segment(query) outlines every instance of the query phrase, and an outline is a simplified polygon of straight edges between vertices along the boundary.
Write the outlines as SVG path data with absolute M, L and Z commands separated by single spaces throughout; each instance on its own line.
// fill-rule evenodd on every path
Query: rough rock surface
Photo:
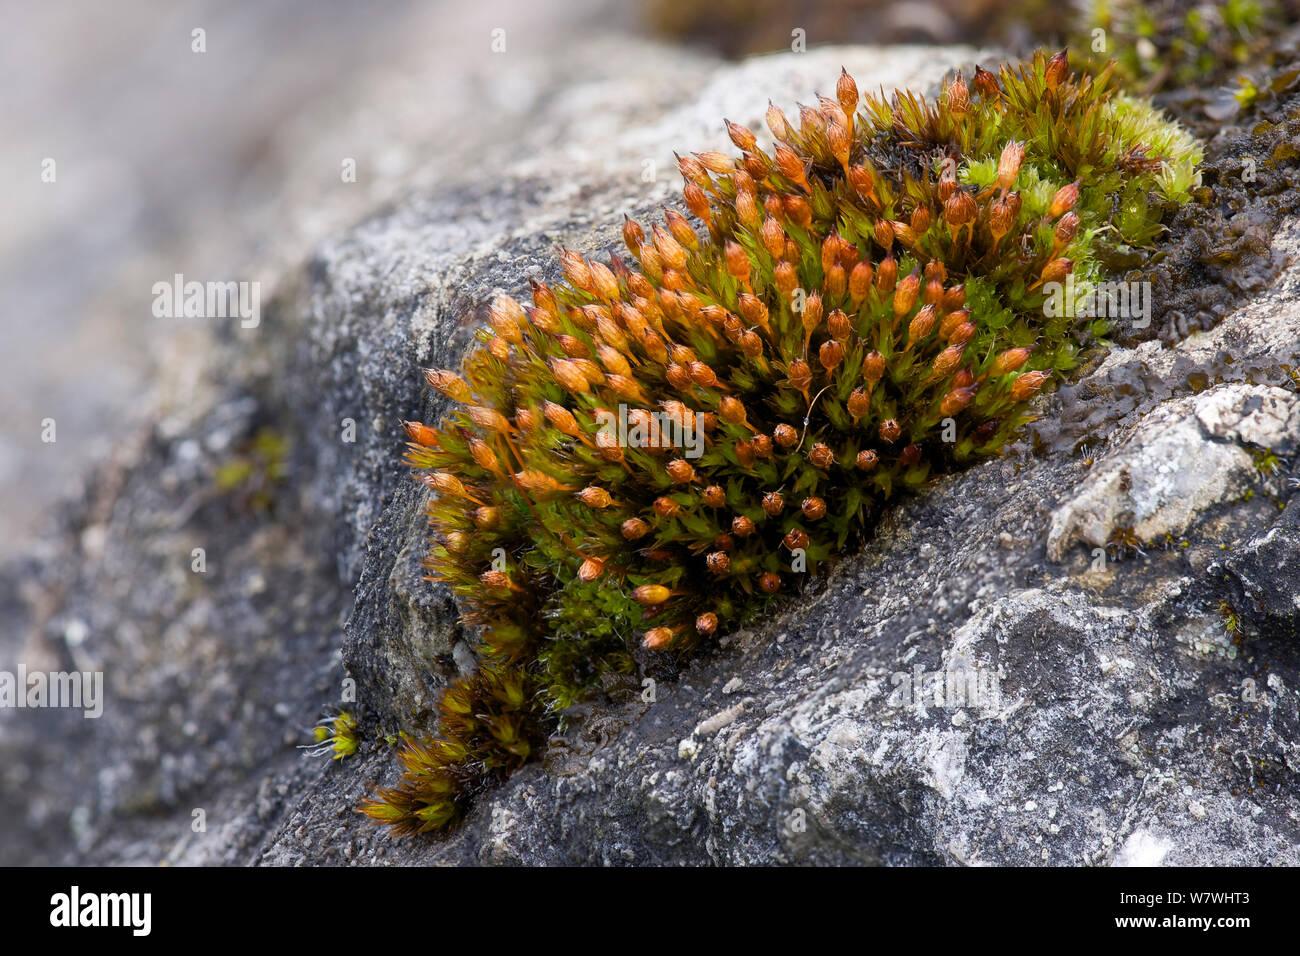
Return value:
M 0 668 L 20 659 L 106 669 L 110 700 L 99 722 L 64 712 L 0 712 L 0 797 L 21 809 L 0 819 L 2 862 L 505 863 L 1300 864 L 1300 512 L 1289 467 L 1298 436 L 1294 391 L 1253 383 L 1258 371 L 1298 362 L 1300 268 L 1210 331 L 1170 348 L 1154 343 L 1110 353 L 1069 392 L 1043 400 L 1043 418 L 1067 418 L 1093 451 L 1047 440 L 944 480 L 889 512 L 872 543 L 762 626 L 727 637 L 645 698 L 586 706 L 541 760 L 482 798 L 466 822 L 444 839 L 393 840 L 355 814 L 361 794 L 396 771 L 384 732 L 426 729 L 438 688 L 465 658 L 449 597 L 420 579 L 422 493 L 401 471 L 399 419 L 438 412 L 419 384 L 420 366 L 454 364 L 472 326 L 466 318 L 498 289 L 520 294 L 530 275 L 553 277 L 555 244 L 613 250 L 621 211 L 651 211 L 672 191 L 671 149 L 724 147 L 721 116 L 757 126 L 768 96 L 785 106 L 829 88 L 844 63 L 865 87 L 932 84 L 944 69 L 976 58 L 970 49 L 832 49 L 723 66 L 644 48 L 618 58 L 619 85 L 593 81 L 544 98 L 519 144 L 485 157 L 462 180 L 408 195 L 324 245 L 284 283 L 256 342 L 224 341 L 184 414 L 168 413 L 68 511 L 52 558 L 0 574 L 0 610 L 19 627 L 0 636 Z M 208 491 L 206 475 L 263 424 L 293 436 L 289 475 L 265 514 Z M 1164 518 L 1178 540 L 1092 553 L 1069 536 L 1095 542 L 1115 529 L 1080 521 L 1123 472 L 1126 510 Z M 346 678 L 354 680 L 366 738 L 360 753 L 338 765 L 296 753 L 310 725 L 339 699 Z M 1199 497 L 1184 493 L 1174 522 L 1163 460 L 1194 463 Z M 1281 459 L 1276 474 L 1249 474 L 1264 440 Z M 211 570 L 201 578 L 188 572 L 192 547 L 205 546 Z M 1277 237 L 1280 256 L 1300 250 L 1300 223 Z M 1208 366 L 1214 384 L 1202 391 L 1188 373 Z
M 1107 456 L 1052 515 L 1048 533 L 1048 556 L 1059 562 L 1076 539 L 1103 548 L 1126 528 L 1142 542 L 1159 542 L 1183 533 L 1204 512 L 1219 503 L 1232 501 L 1254 491 L 1260 476 L 1259 455 L 1268 453 L 1293 458 L 1300 433 L 1300 400 L 1293 391 L 1271 386 L 1222 384 L 1194 396 L 1168 401 L 1141 418 L 1119 448 Z

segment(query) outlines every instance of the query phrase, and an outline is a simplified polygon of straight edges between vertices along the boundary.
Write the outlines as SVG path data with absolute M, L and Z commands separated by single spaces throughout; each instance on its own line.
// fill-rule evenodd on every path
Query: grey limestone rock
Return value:
M 3 862 L 404 863 L 1300 864 L 1300 524 L 1287 464 L 1300 438 L 1295 390 L 1251 382 L 1244 369 L 1297 361 L 1297 268 L 1213 330 L 1178 344 L 1117 349 L 1083 376 L 1099 406 L 1092 464 L 1065 443 L 1018 446 L 889 509 L 872 541 L 762 624 L 719 641 L 652 696 L 583 707 L 544 757 L 480 800 L 467 820 L 443 839 L 394 840 L 355 812 L 366 790 L 396 774 L 388 733 L 429 731 L 437 691 L 464 663 L 463 634 L 450 596 L 422 579 L 423 494 L 401 468 L 401 419 L 438 415 L 418 370 L 457 363 L 479 307 L 498 291 L 522 294 L 530 276 L 554 278 L 556 245 L 614 249 L 621 212 L 650 213 L 673 189 L 671 150 L 724 147 L 721 117 L 757 125 L 769 97 L 787 106 L 830 87 L 843 63 L 865 88 L 928 85 L 978 54 L 965 48 L 837 48 L 726 65 L 637 46 L 617 62 L 618 83 L 566 86 L 539 100 L 518 142 L 487 149 L 458 178 L 399 194 L 287 272 L 256 340 L 222 339 L 185 411 L 165 410 L 131 450 L 88 480 L 86 497 L 65 512 L 49 556 L 0 574 L 0 604 L 12 626 L 0 642 L 0 667 L 23 658 L 105 669 L 110 689 L 106 715 L 0 713 L 0 835 Z M 292 437 L 288 474 L 269 513 L 251 513 L 209 490 L 207 475 L 263 424 Z M 360 753 L 338 764 L 301 754 L 310 726 L 339 699 L 352 680 L 364 735 Z M 1244 360 L 1199 393 L 1174 372 L 1230 348 Z M 1130 519 L 1142 536 L 1143 552 L 1092 553 Z M 1167 385 L 1106 408 L 1107 395 L 1134 378 Z M 1252 453 L 1268 447 L 1282 459 L 1278 475 L 1259 474 Z M 187 572 L 192 547 L 205 546 L 212 571 L 200 578 Z M 1300 233 L 1294 223 L 1276 239 L 1279 253 L 1294 252 Z M 355 423 L 356 442 L 339 439 L 346 419 Z

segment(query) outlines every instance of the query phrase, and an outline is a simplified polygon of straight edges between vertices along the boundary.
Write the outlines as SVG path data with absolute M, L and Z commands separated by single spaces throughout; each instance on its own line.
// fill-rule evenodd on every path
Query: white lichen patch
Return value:
M 1207 616 L 1188 620 L 1174 635 L 1175 641 L 1197 657 L 1208 659 L 1216 658 L 1230 660 L 1237 656 L 1238 650 L 1234 643 L 1222 617 Z
M 1252 452 L 1265 448 L 1281 454 L 1291 454 L 1300 443 L 1300 398 L 1284 389 L 1261 385 L 1227 384 L 1162 405 L 1145 416 L 1128 437 L 1073 490 L 1051 516 L 1047 542 L 1048 556 L 1060 562 L 1073 542 L 1082 541 L 1096 547 L 1105 547 L 1117 529 L 1130 529 L 1142 542 L 1155 542 L 1169 535 L 1180 535 L 1203 513 L 1215 505 L 1240 499 L 1260 478 Z
M 1113 867 L 1152 867 L 1161 866 L 1165 857 L 1173 847 L 1172 843 L 1147 830 L 1137 828 L 1125 841 L 1115 856 Z

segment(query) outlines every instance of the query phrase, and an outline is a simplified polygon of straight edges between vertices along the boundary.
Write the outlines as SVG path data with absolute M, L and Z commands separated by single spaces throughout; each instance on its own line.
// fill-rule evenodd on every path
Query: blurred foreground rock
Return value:
M 603 253 L 616 248 L 622 211 L 648 216 L 677 189 L 671 150 L 725 148 L 721 117 L 758 127 L 769 96 L 785 107 L 829 89 L 844 64 L 865 88 L 933 85 L 945 69 L 974 61 L 972 49 L 840 48 L 725 65 L 648 46 L 584 49 L 592 79 L 553 88 L 512 142 L 485 149 L 456 178 L 403 197 L 326 243 L 286 278 L 254 341 L 229 333 L 182 412 L 166 412 L 117 463 L 91 476 L 51 559 L 0 575 L 0 609 L 19 626 L 0 641 L 0 667 L 104 668 L 110 692 L 100 721 L 65 712 L 0 712 L 0 845 L 4 862 L 429 863 L 1300 864 L 1300 512 L 1289 462 L 1298 441 L 1295 391 L 1254 379 L 1298 358 L 1300 269 L 1289 268 L 1270 289 L 1212 330 L 1170 348 L 1154 343 L 1114 351 L 1082 377 L 1099 403 L 1123 389 L 1125 414 L 1087 437 L 1088 447 L 1019 447 L 892 509 L 871 544 L 762 627 L 732 635 L 657 690 L 655 703 L 592 704 L 539 762 L 481 800 L 467 822 L 444 839 L 394 840 L 356 815 L 357 800 L 396 771 L 384 732 L 427 731 L 437 691 L 465 656 L 449 596 L 421 579 L 423 494 L 401 469 L 401 418 L 438 415 L 417 370 L 456 364 L 478 309 L 497 290 L 521 295 L 530 276 L 554 279 L 557 244 Z M 317 718 L 338 705 L 346 677 L 355 681 L 366 742 L 341 765 L 297 752 Z M 270 504 L 258 497 L 257 434 L 287 438 L 284 481 L 266 478 Z M 210 475 L 235 459 L 253 477 L 215 494 Z M 1220 381 L 1170 381 L 1173 370 L 1212 364 Z M 1283 256 L 1300 250 L 1300 224 L 1289 225 L 1274 243 Z M 1135 536 L 1152 513 L 1167 515 L 1160 542 Z M 192 548 L 204 547 L 210 571 L 191 573 Z

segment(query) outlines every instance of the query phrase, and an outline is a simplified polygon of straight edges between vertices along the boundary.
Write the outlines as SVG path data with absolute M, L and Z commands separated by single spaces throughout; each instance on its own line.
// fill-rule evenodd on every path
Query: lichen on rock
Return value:
M 1180 535 L 1209 508 L 1237 500 L 1259 483 L 1258 454 L 1271 452 L 1288 457 L 1295 455 L 1300 437 L 1300 401 L 1293 392 L 1272 386 L 1226 384 L 1162 405 L 1143 418 L 1130 435 L 1093 467 L 1088 476 L 1053 513 L 1047 536 L 1048 556 L 1061 561 L 1068 546 L 1079 540 L 1104 549 L 1122 528 L 1147 545 Z

